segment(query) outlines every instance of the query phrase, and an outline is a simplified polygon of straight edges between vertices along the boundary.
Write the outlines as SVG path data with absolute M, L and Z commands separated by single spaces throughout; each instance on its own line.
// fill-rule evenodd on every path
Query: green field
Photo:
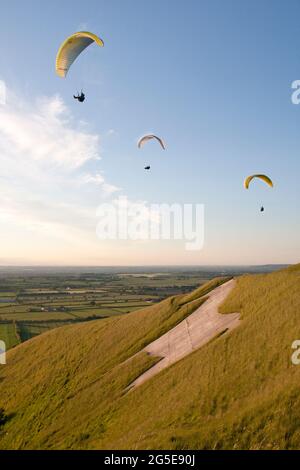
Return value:
M 164 273 L 157 272 L 133 274 L 82 272 L 78 270 L 72 270 L 65 272 L 47 270 L 43 273 L 33 270 L 25 271 L 20 270 L 2 273 L 0 268 L 0 322 L 6 325 L 0 328 L 0 339 L 5 339 L 9 350 L 21 340 L 22 342 L 47 331 L 68 324 L 123 315 L 152 305 L 163 299 L 176 294 L 190 291 L 213 275 L 212 274 L 191 271 L 187 272 L 178 272 L 174 270 Z M 16 331 L 19 335 L 18 340 L 14 337 Z
M 7 350 L 19 344 L 20 340 L 17 332 L 15 323 L 11 322 L 7 323 L 0 323 L 0 339 L 5 342 Z
M 51 329 L 57 328 L 71 323 L 71 322 L 60 320 L 62 321 L 40 322 L 26 322 L 22 321 L 17 323 L 17 329 L 18 335 L 21 341 L 22 342 L 26 341 L 30 339 L 35 336 L 39 335 L 48 331 Z

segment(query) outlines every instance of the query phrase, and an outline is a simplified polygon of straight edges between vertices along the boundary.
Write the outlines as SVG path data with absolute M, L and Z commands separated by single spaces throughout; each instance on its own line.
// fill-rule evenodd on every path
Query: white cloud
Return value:
M 98 173 L 94 174 L 90 174 L 88 173 L 83 175 L 81 180 L 82 184 L 88 184 L 100 186 L 104 194 L 112 194 L 121 190 L 121 189 L 114 185 L 105 182 L 104 177 L 100 174 Z
M 87 123 L 76 125 L 69 110 L 59 96 L 39 98 L 32 103 L 26 103 L 9 91 L 5 105 L 0 106 L 0 224 L 7 231 L 16 229 L 51 236 L 57 239 L 90 241 L 95 235 L 95 207 L 101 202 L 101 198 L 113 193 L 119 189 L 106 181 L 100 173 L 87 172 L 86 168 L 101 159 L 99 136 L 89 132 Z M 89 192 L 83 185 L 89 184 Z
M 0 105 L 5 105 L 6 101 L 6 85 L 4 81 L 2 80 L 0 80 Z
M 2 239 L 0 259 L 10 259 L 12 264 L 21 259 L 26 259 L 26 263 L 56 263 L 61 264 L 110 263 L 124 255 L 124 245 L 117 246 L 113 244 L 108 250 L 96 236 L 97 217 L 96 208 L 104 201 L 110 200 L 120 188 L 108 181 L 99 171 L 99 161 L 102 157 L 100 150 L 100 136 L 90 132 L 88 122 L 75 122 L 70 111 L 59 96 L 43 97 L 29 103 L 7 90 L 6 103 L 0 107 L 0 228 Z M 98 171 L 92 171 L 96 166 Z M 130 205 L 136 203 L 129 201 Z
M 23 161 L 37 162 L 46 169 L 60 167 L 67 170 L 79 168 L 86 162 L 99 157 L 99 137 L 75 126 L 70 113 L 59 96 L 37 100 L 34 104 L 20 103 L 19 99 L 10 95 L 5 106 L 0 107 L 0 150 L 10 159 L 17 161 Z
M 107 136 L 118 136 L 118 132 L 114 129 L 109 129 L 107 132 Z
M 83 22 L 79 23 L 79 24 L 76 29 L 78 30 L 76 31 L 87 31 L 89 30 L 88 25 L 88 23 L 86 22 Z

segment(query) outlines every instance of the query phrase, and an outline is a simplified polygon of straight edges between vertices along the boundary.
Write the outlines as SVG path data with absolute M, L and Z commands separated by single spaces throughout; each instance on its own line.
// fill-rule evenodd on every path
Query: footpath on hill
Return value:
M 215 337 L 231 330 L 238 326 L 240 322 L 239 317 L 240 313 L 224 314 L 218 313 L 218 309 L 235 285 L 236 281 L 233 279 L 218 287 L 209 293 L 209 298 L 198 309 L 172 329 L 144 348 L 143 352 L 157 357 L 161 357 L 161 360 L 140 376 L 130 385 L 130 389 L 137 387 L 161 371 L 183 358 L 208 342 Z

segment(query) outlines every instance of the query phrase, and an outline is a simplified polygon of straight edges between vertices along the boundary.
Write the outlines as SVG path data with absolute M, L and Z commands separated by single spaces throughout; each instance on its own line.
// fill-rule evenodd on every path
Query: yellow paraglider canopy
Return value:
M 56 72 L 59 77 L 65 78 L 71 66 L 76 59 L 81 53 L 87 47 L 94 42 L 98 45 L 102 47 L 104 46 L 104 41 L 94 34 L 89 32 L 82 31 L 75 33 L 66 39 L 61 46 L 57 54 L 56 61 Z
M 249 189 L 249 187 L 250 183 L 253 179 L 258 178 L 265 182 L 266 183 L 271 187 L 273 187 L 274 186 L 272 181 L 268 176 L 261 174 L 257 174 L 249 176 L 245 179 L 244 184 L 245 189 Z

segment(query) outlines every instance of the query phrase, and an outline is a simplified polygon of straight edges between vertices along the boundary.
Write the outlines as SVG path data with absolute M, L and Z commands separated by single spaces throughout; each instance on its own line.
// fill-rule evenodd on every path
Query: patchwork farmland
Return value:
M 119 315 L 124 315 L 135 310 L 142 309 L 171 295 L 189 291 L 212 276 L 208 273 L 201 276 L 196 272 L 183 273 L 174 271 L 161 273 L 149 272 L 132 273 L 120 272 L 85 272 L 70 269 L 66 271 L 37 270 L 27 271 L 21 268 L 4 273 L 0 272 L 0 338 L 5 341 L 8 349 L 48 330 L 73 323 L 94 320 Z

